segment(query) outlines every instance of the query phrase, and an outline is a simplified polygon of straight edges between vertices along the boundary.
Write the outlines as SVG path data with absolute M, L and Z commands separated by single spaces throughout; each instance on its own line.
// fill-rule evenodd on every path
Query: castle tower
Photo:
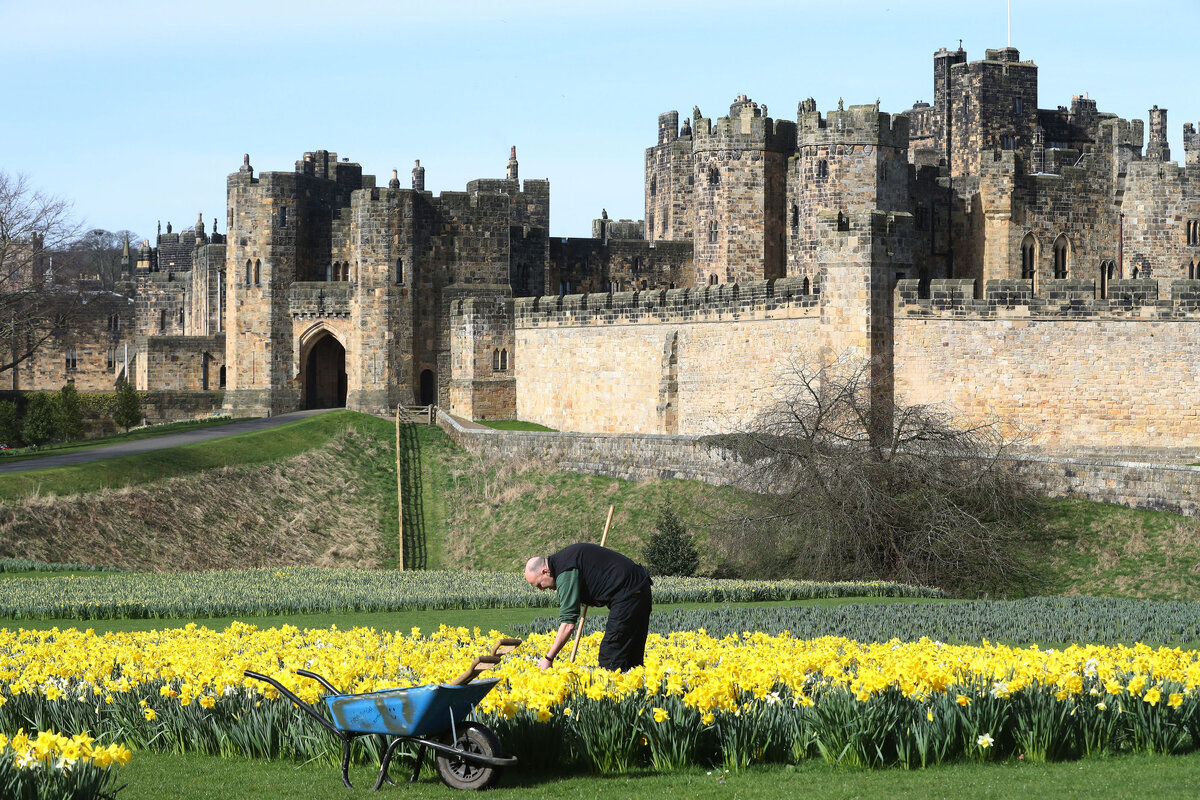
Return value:
M 391 178 L 388 185 L 389 189 L 400 189 L 400 182 L 398 176 L 398 170 L 393 169 Z
M 1161 109 L 1156 105 L 1148 111 L 1149 134 L 1145 157 L 1147 161 L 1155 161 L 1166 162 L 1171 160 L 1169 146 L 1167 138 L 1167 109 Z
M 984 60 L 950 66 L 950 91 L 946 116 L 948 127 L 948 160 L 953 178 L 979 175 L 984 159 L 992 159 L 994 151 L 1015 150 L 1027 164 L 1031 155 L 1037 126 L 1038 68 L 1032 61 L 1021 61 L 1017 48 L 986 49 Z
M 677 110 L 658 115 L 658 139 L 656 145 L 646 149 L 645 184 L 645 239 L 650 240 L 678 240 L 691 239 L 693 235 L 693 140 L 690 122 L 685 119 L 682 130 L 679 129 L 679 116 Z
M 506 175 L 507 180 L 514 181 L 518 181 L 518 164 L 515 145 L 512 145 L 510 153 L 510 157 L 507 164 Z
M 425 191 L 425 168 L 421 165 L 419 160 L 415 160 L 415 164 L 412 173 L 411 187 L 415 191 Z
M 718 119 L 714 125 L 695 110 L 693 135 L 694 257 L 697 285 L 778 278 L 785 274 L 786 233 L 784 215 L 787 190 L 787 159 L 795 150 L 796 126 L 789 121 L 772 121 L 757 104 L 744 95 L 735 98 L 728 117 Z
M 877 105 L 842 106 L 823 117 L 812 101 L 804 101 L 798 106 L 796 155 L 790 162 L 787 181 L 787 276 L 808 277 L 814 289 L 821 281 L 824 266 L 819 245 L 820 231 L 827 227 L 829 219 L 840 220 L 844 230 L 849 214 L 856 209 L 908 214 L 910 209 L 907 156 L 909 140 L 908 117 L 879 112 Z

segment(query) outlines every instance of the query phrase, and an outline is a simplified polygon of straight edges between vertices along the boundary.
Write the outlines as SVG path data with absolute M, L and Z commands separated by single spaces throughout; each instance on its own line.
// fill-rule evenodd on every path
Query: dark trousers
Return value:
M 652 602 L 650 586 L 611 604 L 604 636 L 599 648 L 598 661 L 600 668 L 625 671 L 644 664 L 645 645 L 648 633 L 648 625 Z

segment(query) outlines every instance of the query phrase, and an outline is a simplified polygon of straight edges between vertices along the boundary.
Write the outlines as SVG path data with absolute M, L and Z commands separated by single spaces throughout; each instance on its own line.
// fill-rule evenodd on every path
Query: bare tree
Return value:
M 868 363 L 844 358 L 831 363 L 795 362 L 778 403 L 760 416 L 750 430 L 727 440 L 738 449 L 746 466 L 741 483 L 768 498 L 758 514 L 737 520 L 724 543 L 726 563 L 733 573 L 787 575 L 820 579 L 883 579 L 934 585 L 960 595 L 1002 591 L 1029 576 L 1020 558 L 1020 545 L 1036 507 L 1028 491 L 1003 457 L 1010 444 L 997 424 L 957 426 L 949 410 L 938 406 L 896 404 L 890 393 L 874 391 Z M 878 419 L 891 419 L 890 434 L 879 435 Z
M 58 330 L 67 327 L 77 312 L 81 298 L 72 285 L 74 271 L 68 268 L 70 259 L 59 257 L 56 261 L 55 254 L 65 252 L 78 233 L 78 226 L 72 219 L 70 205 L 62 199 L 46 195 L 34 189 L 25 177 L 0 171 L 0 372 L 8 371 L 27 359 Z
M 110 231 L 103 229 L 90 229 L 70 244 L 67 254 L 71 260 L 71 268 L 81 277 L 97 278 L 105 289 L 110 289 L 122 279 L 122 267 L 121 260 L 126 242 L 135 252 L 140 240 L 136 234 L 130 230 Z

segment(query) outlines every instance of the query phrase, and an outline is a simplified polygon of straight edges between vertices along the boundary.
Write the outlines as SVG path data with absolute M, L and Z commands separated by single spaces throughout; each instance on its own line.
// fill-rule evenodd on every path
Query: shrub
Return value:
M 699 565 L 699 557 L 691 535 L 683 523 L 668 506 L 661 507 L 654 531 L 644 549 L 644 557 L 651 575 L 669 575 L 690 577 L 694 575 Z
M 128 380 L 122 380 L 118 383 L 116 409 L 113 414 L 113 421 L 127 431 L 142 420 L 141 405 L 139 396 Z
M 59 438 L 64 441 L 71 441 L 81 438 L 83 434 L 83 428 L 82 409 L 79 395 L 73 383 L 67 383 L 61 389 L 55 404 L 56 420 L 56 431 Z
M 10 447 L 18 447 L 21 442 L 21 426 L 17 404 L 11 401 L 0 401 L 0 443 L 6 444 Z
M 28 443 L 35 446 L 39 446 L 53 439 L 56 427 L 56 404 L 53 396 L 39 392 L 29 396 L 22 432 L 23 439 Z

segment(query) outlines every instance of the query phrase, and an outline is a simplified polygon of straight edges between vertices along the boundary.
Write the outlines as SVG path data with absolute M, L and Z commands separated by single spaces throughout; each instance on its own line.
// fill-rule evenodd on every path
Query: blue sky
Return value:
M 963 44 L 971 61 L 1008 42 L 1007 0 L 858 0 L 851 2 L 663 1 L 394 2 L 355 0 L 322 3 L 243 0 L 73 2 L 0 0 L 0 59 L 7 91 L 0 123 L 0 169 L 26 174 L 37 187 L 72 201 L 77 215 L 90 226 L 153 235 L 156 221 L 190 227 L 199 211 L 225 228 L 225 179 L 249 152 L 255 171 L 290 171 L 305 150 L 327 149 L 358 162 L 385 185 L 394 167 L 407 187 L 414 158 L 427 168 L 426 189 L 459 191 L 475 177 L 502 177 L 510 145 L 517 145 L 522 177 L 550 179 L 552 235 L 585 237 L 602 207 L 614 218 L 642 218 L 643 149 L 655 142 L 657 114 L 671 109 L 720 117 L 739 93 L 766 104 L 772 117 L 795 119 L 797 102 L 811 96 L 820 110 L 880 100 L 882 111 L 900 112 L 932 96 L 932 52 Z M 1011 43 L 1039 66 L 1039 107 L 1069 106 L 1072 95 L 1089 93 L 1104 111 L 1143 120 L 1152 104 L 1167 108 L 1172 157 L 1182 162 L 1182 123 L 1200 121 L 1200 97 L 1194 89 L 1198 0 L 1161 0 L 1144 7 L 1114 0 L 1042 2 L 1012 0 Z

